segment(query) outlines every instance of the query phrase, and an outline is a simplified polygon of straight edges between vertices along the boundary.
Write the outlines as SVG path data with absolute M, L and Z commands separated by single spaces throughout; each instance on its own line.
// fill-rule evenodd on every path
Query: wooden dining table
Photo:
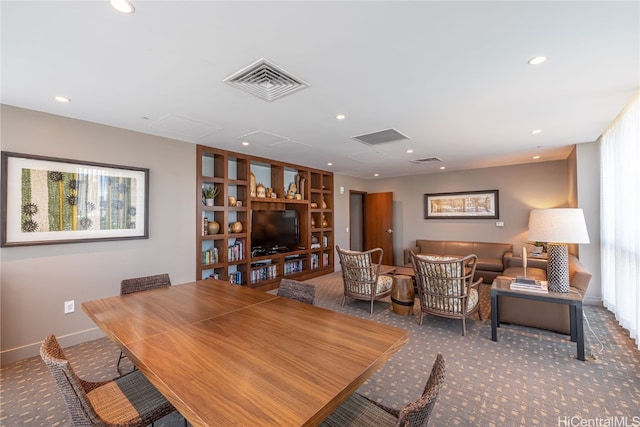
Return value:
M 333 411 L 403 345 L 408 341 L 408 331 L 220 281 L 210 279 L 82 303 L 82 309 L 127 356 L 193 426 L 268 425 L 316 425 Z

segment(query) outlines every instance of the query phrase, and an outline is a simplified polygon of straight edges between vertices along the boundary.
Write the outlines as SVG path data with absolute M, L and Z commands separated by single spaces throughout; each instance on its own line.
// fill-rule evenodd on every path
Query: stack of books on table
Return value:
M 546 294 L 548 293 L 548 285 L 547 281 L 542 281 L 518 277 L 513 279 L 510 285 L 510 289 L 515 290 L 532 292 Z

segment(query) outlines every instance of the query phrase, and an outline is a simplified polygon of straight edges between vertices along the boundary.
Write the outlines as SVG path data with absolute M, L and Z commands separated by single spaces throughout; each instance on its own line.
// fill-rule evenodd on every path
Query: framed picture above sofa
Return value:
M 442 193 L 424 194 L 424 219 L 499 219 L 499 190 L 484 190 L 482 191 L 469 191 Z

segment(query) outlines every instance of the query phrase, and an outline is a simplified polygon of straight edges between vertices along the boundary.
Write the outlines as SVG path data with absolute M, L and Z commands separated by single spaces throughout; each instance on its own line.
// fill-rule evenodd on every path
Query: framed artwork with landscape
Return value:
M 499 219 L 499 194 L 498 190 L 484 190 L 482 191 L 473 191 L 429 194 L 424 194 L 424 215 L 425 219 Z
M 2 152 L 2 247 L 129 239 L 148 239 L 148 206 L 149 170 L 140 168 L 16 153 Z

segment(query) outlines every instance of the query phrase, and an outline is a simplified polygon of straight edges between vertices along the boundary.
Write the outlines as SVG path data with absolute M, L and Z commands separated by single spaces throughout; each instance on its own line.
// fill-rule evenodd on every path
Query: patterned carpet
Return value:
M 504 324 L 500 329 L 498 343 L 490 341 L 490 333 L 488 286 L 482 286 L 481 293 L 483 321 L 471 320 L 467 321 L 467 336 L 462 338 L 460 321 L 427 316 L 422 326 L 417 323 L 418 316 L 398 316 L 393 313 L 388 299 L 375 303 L 375 313 L 370 315 L 368 302 L 350 300 L 342 307 L 342 282 L 339 272 L 307 281 L 317 285 L 317 305 L 359 317 L 393 325 L 410 330 L 410 341 L 362 386 L 359 391 L 372 399 L 389 406 L 398 407 L 419 397 L 438 351 L 444 355 L 447 365 L 446 380 L 431 418 L 430 426 L 524 426 L 605 425 L 606 419 L 626 420 L 630 424 L 640 416 L 640 352 L 611 314 L 602 307 L 585 306 L 585 329 L 587 362 L 576 360 L 576 346 L 565 336 L 546 331 Z M 1 369 L 0 410 L 0 426 L 69 426 L 63 400 L 52 378 L 38 356 L 5 366 Z M 92 380 L 110 379 L 116 375 L 115 364 L 119 352 L 109 340 L 104 338 L 64 349 L 79 376 Z M 183 426 L 183 420 L 178 414 L 173 414 L 157 422 L 156 427 Z

